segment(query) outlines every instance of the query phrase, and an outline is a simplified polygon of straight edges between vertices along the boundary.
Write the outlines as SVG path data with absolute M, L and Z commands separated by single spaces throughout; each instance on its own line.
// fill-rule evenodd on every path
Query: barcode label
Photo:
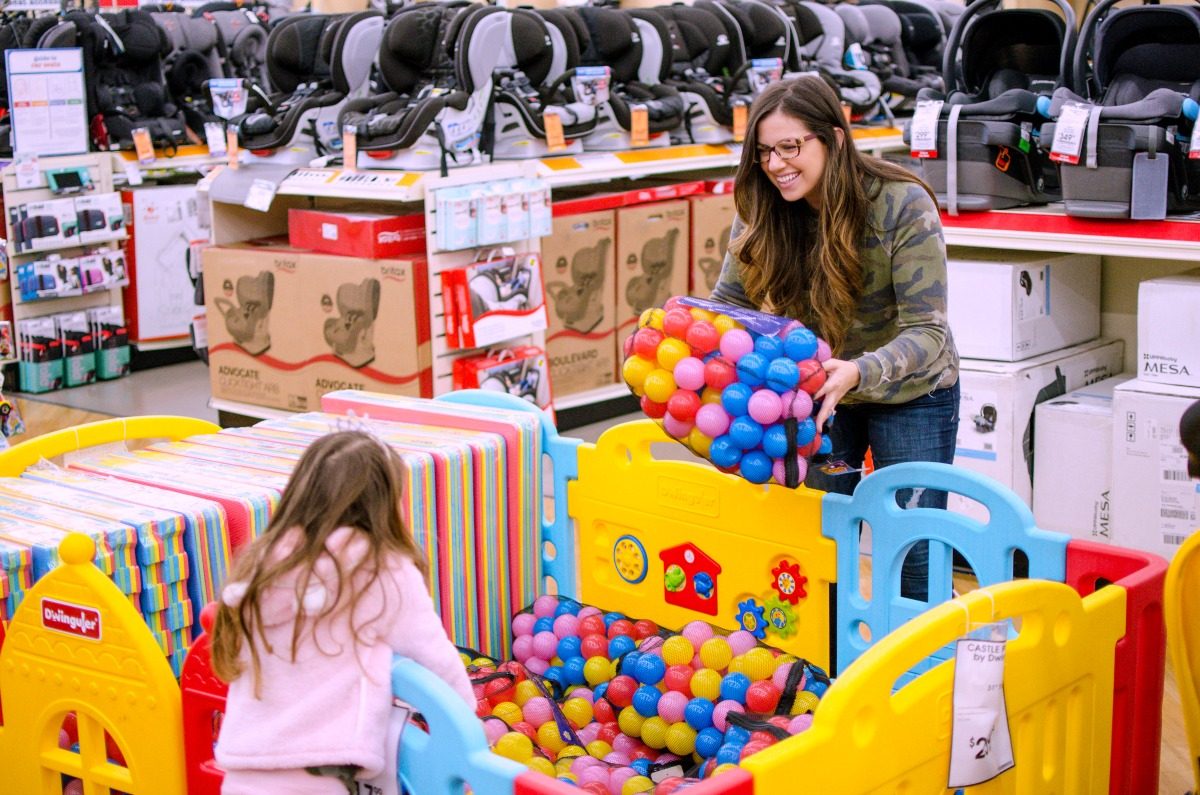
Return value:
M 1160 509 L 1160 517 L 1167 519 L 1176 519 L 1194 521 L 1195 517 L 1193 513 L 1185 510 L 1165 509 Z
M 1185 482 L 1189 480 L 1188 474 L 1184 471 L 1176 470 L 1162 470 L 1162 479 L 1168 481 Z
M 1176 546 L 1180 545 L 1186 540 L 1187 536 L 1175 534 L 1163 533 L 1163 542 L 1167 544 L 1176 545 Z

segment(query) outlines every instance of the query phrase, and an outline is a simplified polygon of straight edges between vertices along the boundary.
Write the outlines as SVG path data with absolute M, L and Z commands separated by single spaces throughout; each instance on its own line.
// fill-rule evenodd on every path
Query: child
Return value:
M 215 755 L 217 763 L 227 772 L 222 791 L 226 795 L 274 793 L 304 794 L 357 792 L 355 780 L 371 780 L 386 770 L 398 749 L 386 747 L 392 703 L 390 670 L 395 653 L 413 659 L 447 682 L 474 711 L 475 699 L 465 670 L 432 605 L 419 552 L 400 515 L 402 463 L 393 451 L 367 432 L 337 432 L 316 440 L 299 461 L 268 530 L 241 553 L 222 597 L 213 632 L 212 655 L 215 672 L 231 686 Z

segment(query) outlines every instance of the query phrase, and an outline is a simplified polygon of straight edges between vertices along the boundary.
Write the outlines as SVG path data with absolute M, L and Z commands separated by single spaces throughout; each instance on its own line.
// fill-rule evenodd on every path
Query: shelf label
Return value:
M 1055 133 L 1049 156 L 1050 160 L 1074 165 L 1078 164 L 1091 106 L 1085 103 L 1069 102 L 1063 107 L 1055 127 Z
M 543 124 L 546 135 L 547 148 L 551 152 L 561 151 L 567 147 L 565 140 L 563 125 L 561 118 L 558 113 L 549 110 L 543 113 Z
M 647 146 L 649 142 L 648 108 L 644 105 L 631 105 L 630 138 L 630 146 L 637 147 Z
M 43 186 L 43 181 L 36 154 L 16 156 L 15 169 L 16 186 L 18 190 L 35 189 Z
M 156 157 L 152 140 L 149 130 L 143 126 L 132 130 L 132 136 L 138 161 L 143 164 L 150 164 L 154 162 Z
M 953 695 L 953 717 L 948 788 L 975 786 L 988 781 L 1015 766 L 1003 686 L 1006 653 L 1007 623 L 987 625 L 956 643 Z
M 143 177 L 139 163 L 133 160 L 129 160 L 123 162 L 123 167 L 127 183 L 131 186 L 140 186 L 143 182 Z
M 262 212 L 267 212 L 270 208 L 277 190 L 276 184 L 270 180 L 262 179 L 254 179 L 251 185 L 243 206 Z
M 944 102 L 940 100 L 922 100 L 918 102 L 910 126 L 910 144 L 912 158 L 937 158 L 937 141 L 938 123 Z
M 227 154 L 227 137 L 224 123 L 214 122 L 209 122 L 204 124 L 204 130 L 207 146 L 210 156 L 217 157 Z

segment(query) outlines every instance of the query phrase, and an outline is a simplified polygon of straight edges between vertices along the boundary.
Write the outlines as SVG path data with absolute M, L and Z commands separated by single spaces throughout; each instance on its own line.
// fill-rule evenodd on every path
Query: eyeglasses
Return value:
M 772 151 L 783 160 L 791 160 L 798 156 L 804 143 L 810 140 L 818 138 L 817 133 L 809 133 L 796 140 L 788 139 L 783 140 L 772 146 L 757 145 L 756 149 L 757 159 L 759 163 L 768 164 Z

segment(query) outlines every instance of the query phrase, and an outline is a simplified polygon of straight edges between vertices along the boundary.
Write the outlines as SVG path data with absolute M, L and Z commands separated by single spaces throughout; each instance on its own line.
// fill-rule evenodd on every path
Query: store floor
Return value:
M 12 441 L 19 441 L 54 430 L 110 417 L 149 414 L 168 414 L 201 418 L 217 422 L 217 412 L 208 406 L 209 393 L 208 370 L 202 362 L 189 362 L 135 373 L 123 379 L 35 396 L 15 395 L 28 432 Z M 1178 689 L 1172 669 L 1168 664 L 1163 705 L 1163 734 L 1159 795 L 1180 795 L 1192 787 L 1190 754 L 1183 724 Z M 639 416 L 631 415 L 573 429 L 564 434 L 593 443 L 605 429 L 619 422 Z M 679 445 L 664 444 L 655 447 L 655 456 L 686 459 L 691 456 Z M 957 586 L 962 591 L 970 586 L 958 581 Z

